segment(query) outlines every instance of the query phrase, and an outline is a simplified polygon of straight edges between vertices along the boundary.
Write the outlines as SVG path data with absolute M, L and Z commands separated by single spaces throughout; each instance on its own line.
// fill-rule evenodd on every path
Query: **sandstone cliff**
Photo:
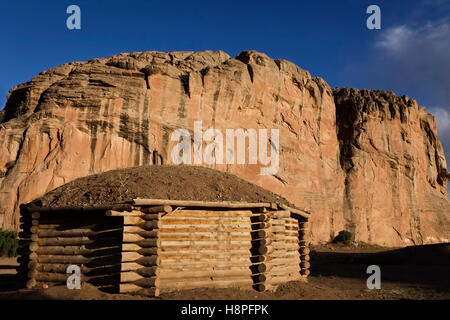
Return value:
M 18 228 L 18 206 L 76 178 L 112 169 L 151 164 L 156 150 L 165 164 L 171 164 L 170 153 L 176 143 L 170 139 L 172 132 L 180 127 L 193 131 L 194 121 L 201 120 L 204 128 L 228 129 L 249 128 L 280 129 L 280 170 L 274 175 L 259 175 L 261 164 L 216 164 L 209 167 L 228 172 L 282 195 L 293 203 L 313 213 L 311 237 L 313 242 L 327 241 L 343 228 L 356 231 L 356 239 L 386 245 L 448 241 L 450 225 L 450 205 L 447 200 L 445 187 L 449 178 L 441 145 L 437 137 L 435 120 L 412 100 L 387 93 L 344 89 L 333 92 L 324 80 L 311 77 L 308 72 L 285 60 L 273 60 L 261 53 L 246 50 L 233 59 L 223 52 L 150 52 L 123 54 L 106 58 L 66 64 L 41 73 L 30 81 L 11 89 L 4 112 L 0 113 L 0 203 L 0 226 Z

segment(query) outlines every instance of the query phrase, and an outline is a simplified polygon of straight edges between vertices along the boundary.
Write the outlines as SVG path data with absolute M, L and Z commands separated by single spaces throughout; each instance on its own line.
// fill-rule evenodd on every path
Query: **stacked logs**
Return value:
M 241 287 L 246 286 L 251 287 L 252 283 L 250 266 L 251 230 L 251 218 L 253 214 L 250 210 L 203 210 L 181 210 L 165 216 L 161 219 L 160 233 L 161 243 L 161 266 L 159 276 L 161 289 L 166 291 L 189 288 L 202 287 L 213 287 L 218 288 L 236 286 Z
M 301 262 L 301 268 L 300 272 L 302 277 L 306 278 L 310 273 L 310 258 L 309 253 L 310 253 L 308 236 L 309 232 L 309 223 L 306 218 L 300 218 L 298 221 L 299 230 L 298 233 L 298 242 L 300 247 L 299 250 Z
M 300 276 L 300 261 L 298 241 L 298 224 L 296 219 L 290 217 L 290 212 L 285 209 L 280 211 L 269 211 L 265 218 L 262 230 L 258 232 L 260 237 L 259 242 L 260 246 L 258 251 L 260 254 L 259 260 L 262 262 L 257 266 L 257 275 L 254 277 L 257 291 L 274 290 L 279 284 L 292 280 L 298 280 Z
M 307 240 L 308 214 L 302 211 L 271 203 L 242 203 L 139 199 L 131 205 L 92 209 L 67 208 L 63 210 L 56 208 L 29 210 L 21 216 L 22 230 L 20 237 L 23 253 L 20 259 L 19 274 L 28 278 L 28 287 L 66 283 L 68 276 L 66 270 L 71 264 L 81 267 L 81 280 L 99 287 L 110 288 L 112 292 L 133 293 L 156 296 L 162 291 L 202 287 L 254 287 L 259 290 L 273 289 L 281 283 L 306 277 L 309 273 L 309 252 Z
M 159 288 L 159 279 L 161 259 L 161 245 L 160 234 L 161 218 L 166 214 L 172 212 L 172 207 L 166 205 L 143 208 L 139 211 L 135 210 L 130 212 L 107 211 L 107 216 L 123 216 L 123 223 L 124 223 L 121 260 L 120 284 L 119 293 L 136 293 L 149 296 L 158 296 L 160 291 Z
M 29 247 L 31 243 L 31 233 L 30 229 L 36 221 L 33 222 L 32 214 L 28 212 L 25 206 L 20 206 L 20 227 L 21 231 L 19 233 L 19 247 L 18 252 L 19 256 L 18 259 L 19 265 L 17 268 L 17 277 L 19 281 L 25 285 L 28 280 L 28 274 L 29 270 L 28 265 L 30 262 L 29 256 L 30 252 Z
M 27 259 L 26 268 L 21 268 L 27 271 L 28 281 L 26 285 L 29 289 L 39 285 L 44 287 L 52 285 L 66 284 L 69 276 L 67 270 L 69 266 L 74 265 L 80 267 L 81 273 L 81 282 L 87 282 L 109 291 L 114 291 L 119 277 L 122 228 L 122 223 L 120 219 L 105 219 L 105 212 L 92 213 L 88 215 L 82 215 L 74 213 L 63 213 L 55 214 L 43 211 L 30 213 L 31 223 Z

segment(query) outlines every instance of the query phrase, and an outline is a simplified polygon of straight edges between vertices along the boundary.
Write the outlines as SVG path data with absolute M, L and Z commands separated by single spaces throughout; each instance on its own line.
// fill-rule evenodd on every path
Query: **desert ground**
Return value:
M 226 289 L 195 289 L 165 293 L 156 298 L 151 298 L 135 295 L 113 294 L 103 292 L 88 284 L 83 284 L 81 290 L 70 290 L 63 286 L 53 287 L 45 289 L 28 289 L 20 288 L 15 278 L 15 267 L 17 263 L 15 258 L 0 258 L 0 299 L 34 299 L 97 300 L 161 299 L 168 300 L 224 299 L 273 300 L 281 299 L 286 300 L 314 300 L 318 299 L 337 300 L 398 300 L 411 299 L 418 300 L 427 299 L 450 300 L 449 249 L 450 245 L 446 244 L 442 245 L 420 246 L 412 250 L 408 248 L 396 249 L 358 244 L 347 245 L 339 244 L 329 244 L 311 247 L 311 272 L 307 282 L 293 281 L 280 286 L 273 292 L 259 292 L 232 288 Z M 369 264 L 378 264 L 381 269 L 381 289 L 369 290 L 366 285 L 368 275 L 365 270 Z

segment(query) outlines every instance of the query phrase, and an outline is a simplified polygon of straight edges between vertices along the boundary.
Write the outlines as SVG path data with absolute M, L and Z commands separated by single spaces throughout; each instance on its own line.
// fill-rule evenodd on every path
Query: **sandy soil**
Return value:
M 335 300 L 348 299 L 355 300 L 414 299 L 450 299 L 450 274 L 447 254 L 443 255 L 442 247 L 447 250 L 448 246 L 425 246 L 423 251 L 432 252 L 436 260 L 421 261 L 416 259 L 411 262 L 411 257 L 403 253 L 409 250 L 405 249 L 395 250 L 366 245 L 346 246 L 330 244 L 330 245 L 312 247 L 311 258 L 311 274 L 308 278 L 308 282 L 294 281 L 282 285 L 275 292 L 259 292 L 232 288 L 228 289 L 197 289 L 165 293 L 155 299 L 174 299 L 185 300 L 208 299 L 247 299 L 251 300 L 278 299 L 301 300 L 316 299 L 331 299 Z M 141 296 L 103 293 L 89 284 L 84 284 L 81 290 L 69 290 L 63 286 L 44 289 L 20 289 L 15 279 L 13 266 L 16 265 L 15 259 L 3 258 L 0 261 L 0 299 L 64 299 L 87 300 L 106 299 L 110 300 L 137 299 L 150 299 Z M 381 290 L 367 290 L 366 282 L 368 275 L 366 271 L 368 263 L 379 263 L 381 270 Z M 361 256 L 366 260 L 361 263 Z

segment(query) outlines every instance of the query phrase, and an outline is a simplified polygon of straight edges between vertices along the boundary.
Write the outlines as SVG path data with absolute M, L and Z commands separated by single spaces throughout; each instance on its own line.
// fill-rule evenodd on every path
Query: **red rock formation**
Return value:
M 200 52 L 151 52 L 124 54 L 101 59 L 66 64 L 41 73 L 30 81 L 11 90 L 6 107 L 0 114 L 0 204 L 0 227 L 18 227 L 18 206 L 76 178 L 113 169 L 153 163 L 153 150 L 162 155 L 165 165 L 172 162 L 170 154 L 177 142 L 170 140 L 171 134 L 177 128 L 193 129 L 194 121 L 202 120 L 204 130 L 214 128 L 221 130 L 243 128 L 280 130 L 280 169 L 274 175 L 260 175 L 260 164 L 225 164 L 209 166 L 238 176 L 282 195 L 295 204 L 312 212 L 312 242 L 327 241 L 346 228 L 356 231 L 356 239 L 384 245 L 449 241 L 450 208 L 445 189 L 448 178 L 443 152 L 438 139 L 434 119 L 414 102 L 385 93 L 342 89 L 335 92 L 336 99 L 327 83 L 285 60 L 273 60 L 260 52 L 244 52 L 233 59 L 223 52 Z

